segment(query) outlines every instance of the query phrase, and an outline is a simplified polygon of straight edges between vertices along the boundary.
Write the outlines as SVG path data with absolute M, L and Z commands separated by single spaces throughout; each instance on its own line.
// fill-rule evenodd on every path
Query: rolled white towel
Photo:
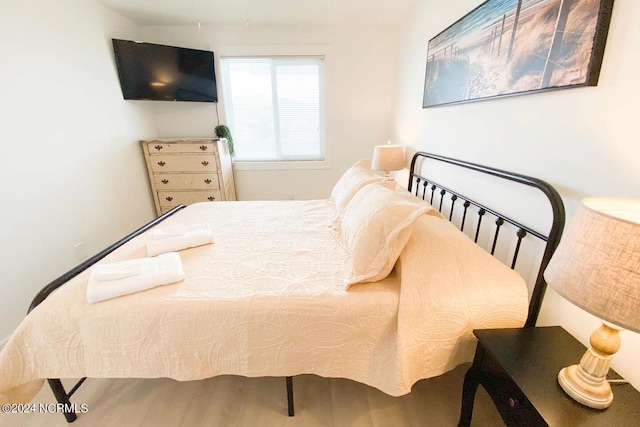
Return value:
M 172 251 L 153 258 L 143 258 L 113 263 L 96 265 L 91 272 L 87 288 L 87 301 L 93 303 L 173 283 L 183 280 L 185 276 L 179 254 Z
M 153 256 L 168 252 L 178 251 L 189 248 L 214 243 L 214 234 L 207 223 L 184 226 L 180 224 L 157 230 L 152 230 L 146 246 L 148 256 Z

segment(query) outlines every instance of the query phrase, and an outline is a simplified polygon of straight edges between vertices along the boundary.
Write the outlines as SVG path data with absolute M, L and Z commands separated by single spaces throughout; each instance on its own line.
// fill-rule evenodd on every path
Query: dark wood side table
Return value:
M 596 410 L 582 406 L 566 395 L 557 382 L 557 373 L 565 366 L 578 363 L 585 350 L 584 346 L 560 326 L 527 328 L 484 330 L 474 330 L 478 343 L 474 360 L 464 379 L 461 414 L 458 426 L 469 426 L 472 416 L 474 399 L 478 385 L 482 385 L 491 397 L 507 426 L 542 426 L 563 427 L 580 426 L 615 427 L 640 426 L 640 392 L 628 384 L 612 384 L 614 398 L 610 407 L 604 410 Z M 612 369 L 607 378 L 620 378 Z

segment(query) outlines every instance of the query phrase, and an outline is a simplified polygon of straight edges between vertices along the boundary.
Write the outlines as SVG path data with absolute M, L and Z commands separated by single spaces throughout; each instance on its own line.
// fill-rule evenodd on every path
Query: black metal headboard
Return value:
M 463 232 L 469 215 L 474 214 L 468 210 L 473 206 L 477 219 L 474 240 L 476 244 L 483 224 L 482 219 L 487 213 L 496 218 L 490 251 L 493 256 L 501 228 L 506 223 L 510 224 L 516 228 L 515 238 L 516 242 L 510 267 L 515 268 L 523 239 L 528 234 L 545 242 L 545 249 L 537 273 L 529 305 L 529 310 L 525 327 L 535 327 L 546 288 L 546 284 L 543 274 L 560 240 L 565 222 L 565 213 L 563 201 L 557 191 L 549 184 L 539 179 L 460 160 L 423 152 L 417 152 L 412 159 L 408 186 L 408 190 L 417 196 L 429 202 L 442 213 L 445 198 L 449 195 L 449 220 L 452 220 L 456 206 L 462 208 L 460 228 Z M 539 232 L 517 221 L 418 173 L 419 159 L 428 159 L 457 166 L 511 181 L 540 190 L 546 197 L 550 203 L 552 218 L 551 227 L 547 233 Z

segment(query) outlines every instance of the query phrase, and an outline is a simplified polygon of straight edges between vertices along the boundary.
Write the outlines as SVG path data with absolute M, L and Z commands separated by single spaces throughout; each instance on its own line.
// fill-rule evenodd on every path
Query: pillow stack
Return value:
M 442 216 L 427 203 L 404 190 L 393 185 L 389 188 L 379 175 L 363 166 L 363 162 L 358 162 L 342 176 L 332 191 L 332 199 L 336 205 L 338 215 L 334 229 L 336 237 L 351 256 L 352 264 L 352 271 L 345 284 L 347 290 L 352 284 L 382 280 L 390 274 L 399 256 L 410 237 L 413 223 L 424 214 Z
M 412 196 L 408 193 L 404 194 L 393 191 L 380 184 L 374 184 L 365 187 L 354 196 L 340 215 L 337 230 L 345 247 L 351 255 L 352 261 L 352 274 L 346 284 L 347 288 L 353 284 L 363 282 L 372 282 L 384 279 L 390 274 L 411 233 L 413 223 L 421 216 L 433 210 L 430 205 Z

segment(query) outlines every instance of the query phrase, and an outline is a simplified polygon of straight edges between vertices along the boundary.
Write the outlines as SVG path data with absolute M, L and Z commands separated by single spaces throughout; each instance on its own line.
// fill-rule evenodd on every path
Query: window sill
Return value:
M 331 162 L 327 160 L 321 161 L 284 161 L 262 162 L 257 162 L 235 161 L 233 163 L 234 170 L 242 171 L 247 170 L 322 170 L 331 169 Z

